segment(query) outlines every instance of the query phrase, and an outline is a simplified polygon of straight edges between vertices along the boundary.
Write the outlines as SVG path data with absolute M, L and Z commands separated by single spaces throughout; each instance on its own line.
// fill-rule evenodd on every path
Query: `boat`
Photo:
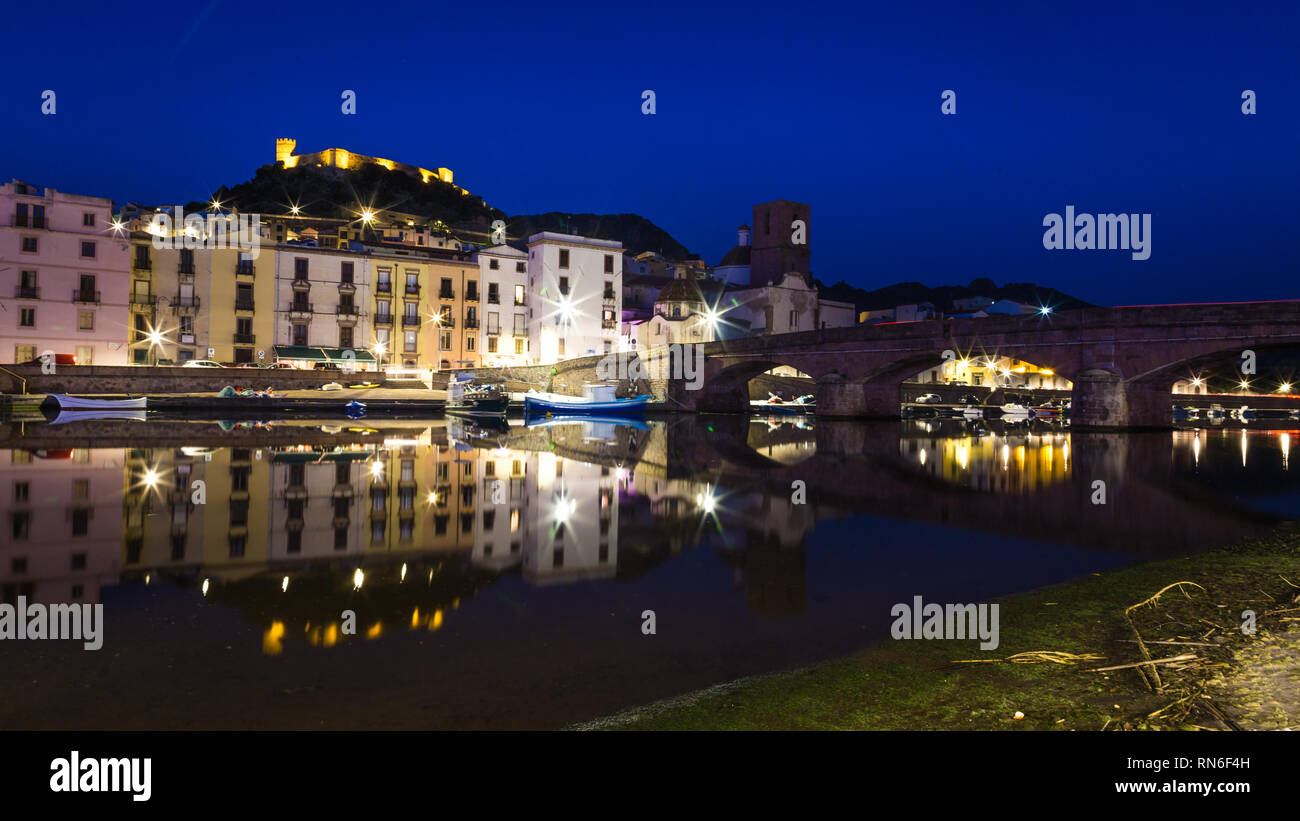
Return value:
M 1028 417 L 1031 413 L 1030 409 L 1024 405 L 1017 403 L 1007 403 L 1002 405 L 1000 409 L 1004 417 Z
M 476 417 L 505 416 L 509 406 L 509 397 L 503 385 L 494 382 L 480 381 L 471 374 L 457 374 L 449 384 L 445 409 L 448 414 Z
M 66 411 L 105 410 L 123 410 L 146 409 L 147 397 L 119 400 L 84 398 L 52 393 L 43 400 L 42 405 L 50 405 Z
M 524 395 L 525 415 L 566 414 L 599 415 L 633 415 L 643 413 L 652 396 L 647 394 L 640 395 L 634 398 L 618 399 L 614 397 L 615 387 L 611 385 L 589 384 L 583 386 L 584 393 L 582 397 L 548 393 L 541 393 L 531 390 Z
M 615 424 L 621 427 L 627 427 L 642 430 L 650 430 L 649 424 L 643 420 L 632 418 L 611 421 L 607 415 L 575 413 L 553 413 L 546 416 L 536 416 L 526 420 L 526 427 L 530 429 L 552 427 L 574 424 Z
M 790 401 L 781 400 L 777 394 L 769 392 L 769 399 L 765 401 L 751 400 L 751 409 L 760 413 L 771 412 L 793 414 L 799 414 L 816 412 L 815 396 L 811 394 L 801 395 Z
M 344 406 L 345 414 L 350 418 L 356 419 L 366 416 L 366 404 L 354 400 L 349 402 Z
M 52 418 L 48 419 L 48 424 L 52 425 L 93 420 L 123 420 L 146 421 L 147 413 L 146 409 L 102 410 L 76 409 L 78 410 L 61 410 Z
M 962 409 L 961 414 L 962 418 L 969 420 L 981 419 L 984 418 L 984 408 L 976 406 L 978 407 L 966 407 Z

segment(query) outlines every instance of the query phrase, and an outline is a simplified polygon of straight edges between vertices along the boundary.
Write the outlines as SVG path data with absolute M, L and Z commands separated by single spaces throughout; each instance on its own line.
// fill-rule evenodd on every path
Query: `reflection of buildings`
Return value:
M 905 435 L 900 441 L 900 453 L 921 470 L 948 483 L 996 493 L 1023 493 L 1061 482 L 1071 475 L 1069 434 L 1057 431 L 1044 432 L 1026 431 L 1008 432 L 1001 435 L 988 432 L 966 436 L 953 436 L 954 428 L 923 422 L 915 425 L 912 435 Z
M 618 537 L 618 495 L 616 491 L 616 470 L 610 467 L 562 459 L 548 452 L 537 454 L 537 469 L 527 480 L 528 496 L 537 498 L 529 522 L 536 539 L 525 546 L 523 569 L 524 577 L 534 583 L 553 583 L 596 578 L 610 578 L 616 573 Z
M 0 535 L 0 601 L 13 604 L 20 595 L 36 602 L 99 602 L 101 586 L 116 582 L 121 548 L 121 514 L 122 452 L 121 448 L 29 452 L 16 449 L 0 456 L 0 490 L 7 514 Z

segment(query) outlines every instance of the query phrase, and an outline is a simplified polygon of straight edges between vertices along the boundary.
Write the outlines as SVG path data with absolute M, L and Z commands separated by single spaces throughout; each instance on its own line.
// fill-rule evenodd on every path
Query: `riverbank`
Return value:
M 1176 559 L 1146 563 L 999 600 L 1001 645 L 994 651 L 980 651 L 977 641 L 885 641 L 857 654 L 796 670 L 740 680 L 581 725 L 578 729 L 931 730 L 1300 729 L 1300 619 L 1300 529 L 1289 525 L 1270 538 Z M 1244 634 L 1242 612 L 1254 612 L 1257 633 Z

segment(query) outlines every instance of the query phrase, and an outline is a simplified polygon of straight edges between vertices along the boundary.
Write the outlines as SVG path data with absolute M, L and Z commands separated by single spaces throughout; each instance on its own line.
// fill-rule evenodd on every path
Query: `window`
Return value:
M 604 256 L 604 273 L 614 273 L 614 256 L 608 254 Z
M 96 258 L 96 244 L 92 241 L 81 241 L 81 257 L 86 258 Z
M 570 267 L 570 253 L 568 249 L 559 249 L 559 263 L 558 267 L 561 268 L 566 269 Z
M 235 527 L 246 526 L 248 522 L 248 514 L 249 502 L 245 498 L 244 500 L 232 500 L 230 503 L 230 526 Z
M 488 347 L 487 350 L 488 353 L 498 353 L 498 337 L 493 335 L 488 337 L 487 342 Z
M 564 338 L 560 338 L 558 341 L 558 356 L 565 356 L 565 347 L 566 347 Z
M 354 344 L 353 339 L 353 334 L 354 328 L 350 326 L 344 326 L 339 328 L 339 348 L 352 348 Z
M 35 318 L 36 314 L 35 308 L 21 307 L 19 313 L 19 325 L 23 327 L 35 327 L 36 322 Z M 19 356 L 19 361 L 27 361 L 34 357 L 34 348 L 32 348 L 33 355 L 24 359 Z
M 38 242 L 36 237 L 23 236 L 21 242 L 21 251 L 27 253 L 38 253 Z
M 243 557 L 245 553 L 246 537 L 242 536 L 231 536 L 229 540 L 229 558 L 239 558 Z
M 15 511 L 12 515 L 12 527 L 11 532 L 12 540 L 17 541 L 27 541 L 30 533 L 31 515 L 28 511 Z
M 79 500 L 85 500 L 89 498 L 89 480 L 85 479 L 74 479 L 72 485 L 72 498 Z
M 348 539 L 347 528 L 335 528 L 334 533 L 334 550 L 346 550 Z
M 499 261 L 496 259 L 489 259 L 489 268 L 492 270 L 499 270 Z
M 15 503 L 24 503 L 28 501 L 30 496 L 30 483 L 25 481 L 23 482 L 15 482 L 13 488 L 14 492 L 13 497 Z
M 526 304 L 525 295 L 525 289 L 522 284 L 514 286 L 514 303 L 517 307 Z
M 515 337 L 514 341 L 515 345 L 515 355 L 521 355 L 524 353 L 524 349 L 526 340 L 522 338 Z
M 488 312 L 487 317 L 487 334 L 494 335 L 499 333 L 499 313 L 495 312 Z
M 306 280 L 308 277 L 308 260 L 305 258 L 295 258 L 294 263 L 294 280 Z
M 292 326 L 292 344 L 299 346 L 304 346 L 308 345 L 308 338 L 307 334 L 308 326 L 304 324 L 296 324 Z
M 513 336 L 520 337 L 526 336 L 525 323 L 525 316 L 518 313 L 514 315 L 514 319 Z
M 93 311 L 81 311 L 79 314 L 79 330 L 94 330 L 94 319 L 95 315 Z
M 526 272 L 525 262 L 516 262 L 516 273 L 522 273 Z
M 354 263 L 350 262 L 341 262 L 340 282 L 350 284 L 354 283 Z
M 475 351 L 476 347 L 475 342 L 475 336 L 471 335 L 467 335 L 465 339 L 465 348 L 467 352 Z
M 72 536 L 85 536 L 88 532 L 88 524 L 90 516 L 90 511 L 85 508 L 79 508 L 72 511 Z
M 569 279 L 567 276 L 559 277 L 559 288 L 561 295 L 569 295 Z
M 404 334 L 404 353 L 413 353 L 417 351 L 417 331 L 406 331 Z
M 296 554 L 301 552 L 302 540 L 302 530 L 291 530 L 287 532 L 287 553 Z
M 453 348 L 452 331 L 442 331 L 440 335 L 440 348 L 444 350 L 449 350 Z M 445 364 L 444 367 L 448 367 Z
M 449 278 L 442 278 L 440 281 L 439 298 L 446 299 L 450 299 L 454 298 L 454 293 L 452 289 L 452 280 Z
M 94 213 L 83 213 L 83 226 L 88 227 L 94 227 L 95 223 L 95 217 Z
M 418 294 L 419 292 L 418 273 L 414 273 L 408 272 L 406 275 L 406 294 Z
M 386 267 L 381 267 L 377 269 L 377 280 L 376 291 L 383 293 L 391 293 L 392 288 L 391 275 L 391 269 Z

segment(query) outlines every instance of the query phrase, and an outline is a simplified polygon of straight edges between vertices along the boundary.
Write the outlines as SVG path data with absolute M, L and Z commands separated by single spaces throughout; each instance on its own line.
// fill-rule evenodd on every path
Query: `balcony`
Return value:
M 486 334 L 490 336 L 500 336 L 500 330 L 499 326 L 492 326 L 490 324 L 486 330 Z
M 478 329 L 480 324 L 479 320 L 476 318 L 467 318 L 465 321 L 465 329 Z
M 403 315 L 402 320 L 402 325 L 405 327 L 417 327 L 421 325 L 421 317 L 417 315 L 416 316 L 408 315 Z
M 442 289 L 439 291 L 438 298 L 441 300 L 455 300 L 454 291 L 450 289 Z
M 314 311 L 312 303 L 294 301 L 290 304 L 287 310 L 291 318 L 310 318 Z
M 72 302 L 77 303 L 99 304 L 101 301 L 101 292 L 84 289 L 74 289 L 72 293 Z
M 47 222 L 44 216 L 38 216 L 23 214 L 15 214 L 12 223 L 13 227 L 18 227 L 38 229 L 44 229 L 48 227 Z
M 238 276 L 255 276 L 255 268 L 254 263 L 250 260 L 241 260 L 236 263 L 235 270 L 235 274 Z
M 132 307 L 145 308 L 155 308 L 159 299 L 156 295 L 148 294 L 142 294 L 132 293 L 130 296 L 130 303 Z
M 418 296 L 420 292 L 420 286 L 417 284 L 410 284 L 408 283 L 405 287 L 405 294 L 409 296 Z
M 192 262 L 186 263 L 182 262 L 177 265 L 177 275 L 193 276 L 195 272 L 194 266 Z
M 296 291 L 305 291 L 310 289 L 310 282 L 305 275 L 302 276 L 295 276 L 292 282 L 292 288 Z
M 18 285 L 15 289 L 15 299 L 40 299 L 40 291 L 39 287 Z
M 336 310 L 336 314 L 340 316 L 348 316 L 355 317 L 358 313 L 358 309 L 356 305 L 352 305 L 338 304 Z
M 236 311 L 254 311 L 254 300 L 250 299 L 239 299 L 237 298 L 234 306 Z
M 152 271 L 152 260 L 148 257 L 142 257 L 136 256 L 132 262 L 132 269 L 140 271 Z
M 522 307 L 527 305 L 526 296 L 523 298 L 516 298 L 513 303 L 515 307 Z
M 351 281 L 345 280 L 339 283 L 338 287 L 340 293 L 347 294 L 355 293 L 356 287 L 355 283 Z
M 601 326 L 603 330 L 617 329 L 618 325 L 617 320 L 602 320 Z
M 200 306 L 200 298 L 193 296 L 177 296 L 172 303 L 172 308 L 173 312 L 178 313 L 191 314 L 196 312 Z
M 373 318 L 373 324 L 377 326 L 385 326 L 392 325 L 393 321 L 393 315 L 390 313 L 376 313 Z
M 466 301 L 475 302 L 479 302 L 479 295 L 477 289 L 467 289 L 465 299 Z
M 233 334 L 233 342 L 236 344 L 255 344 L 256 335 L 251 333 L 246 334 L 237 332 Z
M 435 321 L 438 326 L 445 329 L 455 328 L 456 324 L 454 318 L 444 315 L 440 315 Z
M 375 289 L 377 293 L 392 294 L 392 283 L 389 281 L 381 281 L 376 283 Z

